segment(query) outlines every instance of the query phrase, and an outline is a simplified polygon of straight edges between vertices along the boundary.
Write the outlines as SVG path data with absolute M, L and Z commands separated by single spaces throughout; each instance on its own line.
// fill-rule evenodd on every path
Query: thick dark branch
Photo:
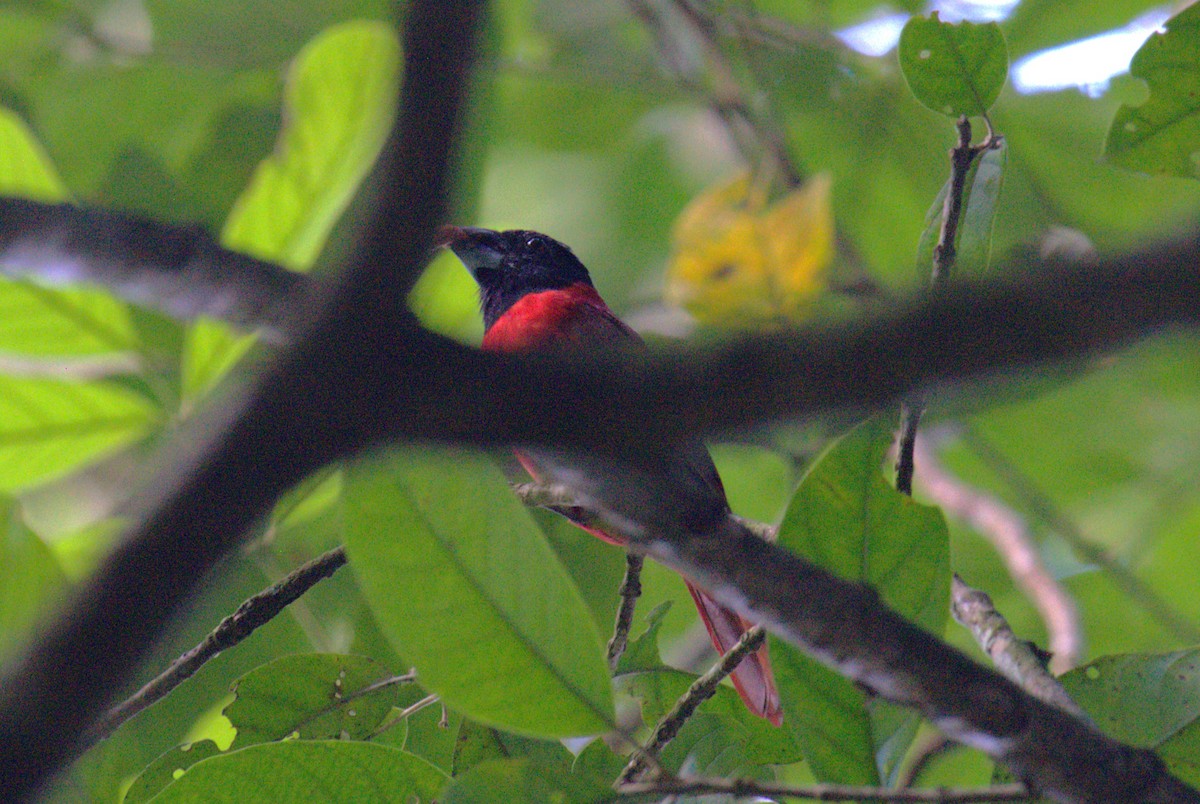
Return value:
M 1200 239 L 1191 235 L 1086 265 L 1027 257 L 1001 261 L 993 275 L 1007 278 L 949 284 L 932 300 L 913 298 L 865 321 L 827 328 L 819 325 L 752 338 L 701 352 L 682 346 L 646 356 L 640 352 L 582 360 L 577 367 L 556 358 L 525 358 L 479 353 L 416 328 L 402 308 L 403 293 L 394 296 L 382 283 L 363 290 L 361 312 L 343 311 L 377 348 L 383 376 L 349 375 L 345 381 L 366 395 L 342 423 L 348 441 L 383 441 L 399 438 L 425 438 L 485 445 L 538 442 L 612 452 L 638 447 L 646 439 L 642 422 L 658 422 L 662 437 L 734 429 L 775 419 L 819 416 L 836 411 L 881 409 L 916 391 L 1056 360 L 1077 358 L 1121 346 L 1171 324 L 1194 326 L 1200 319 L 1200 278 L 1192 267 L 1200 261 Z M 49 206 L 59 225 L 79 228 L 69 239 L 81 243 L 92 222 L 89 213 L 74 208 Z M 0 244 L 9 218 L 33 202 L 0 198 Z M 103 252 L 88 270 L 96 281 L 120 292 L 120 273 L 107 279 Z M 139 237 L 184 237 L 168 227 L 148 224 Z M 305 277 L 291 274 L 299 297 L 316 285 Z M 382 302 L 388 315 L 373 328 L 366 319 Z M 224 252 L 213 264 L 234 265 L 236 256 Z M 401 287 L 409 287 L 418 266 L 415 262 Z M 144 244 L 146 253 L 166 250 L 166 245 Z M 127 241 L 117 252 L 126 255 L 138 244 Z M 121 243 L 120 230 L 104 242 Z M 358 353 L 355 368 L 371 357 Z
M 636 352 L 579 358 L 576 367 L 550 356 L 519 357 L 476 352 L 429 333 L 413 332 L 406 345 L 392 345 L 397 360 L 385 366 L 387 394 L 376 392 L 381 408 L 361 406 L 354 427 L 379 429 L 366 437 L 379 440 L 422 438 L 487 445 L 535 442 L 607 453 L 644 454 L 647 423 L 653 422 L 664 442 L 689 434 L 733 429 L 787 417 L 813 417 L 835 412 L 879 410 L 918 390 L 1066 359 L 1078 359 L 1126 344 L 1172 324 L 1195 325 L 1200 318 L 1200 241 L 1192 236 L 1086 266 L 1027 258 L 998 266 L 999 280 L 953 283 L 932 299 L 913 299 L 867 321 L 766 334 L 700 352 L 683 346 L 646 355 Z M 429 368 L 417 378 L 411 372 L 415 363 Z
M 282 337 L 286 298 L 306 277 L 278 266 L 221 248 L 207 231 L 198 227 L 184 228 L 148 221 L 112 211 L 7 198 L 0 200 L 0 274 L 51 284 L 93 284 L 107 289 L 120 298 L 185 319 L 208 315 L 247 328 L 262 328 L 269 336 Z
M 405 75 L 397 127 L 385 148 L 379 172 L 381 191 L 362 228 L 342 283 L 325 298 L 309 298 L 315 326 L 264 373 L 249 391 L 201 417 L 178 444 L 167 465 L 136 498 L 142 512 L 134 516 L 122 542 L 33 648 L 0 678 L 0 799 L 19 802 L 31 796 L 54 770 L 71 757 L 79 741 L 166 626 L 171 615 L 254 522 L 266 514 L 281 493 L 310 471 L 359 445 L 362 428 L 354 427 L 357 383 L 347 379 L 374 375 L 378 342 L 393 338 L 408 320 L 403 301 L 426 256 L 434 228 L 442 219 L 450 153 L 474 47 L 479 2 L 428 0 L 408 4 Z
M 789 785 L 742 779 L 666 778 L 645 782 L 639 782 L 619 786 L 618 791 L 622 797 L 630 797 L 636 800 L 657 801 L 666 796 L 687 796 L 708 794 L 723 794 L 738 799 L 757 800 L 764 797 L 813 801 L 861 801 L 912 804 L 967 804 L 971 802 L 1028 802 L 1030 794 L 1024 785 L 1012 784 L 973 789 L 935 788 L 931 789 L 902 789 L 828 783 L 807 785 Z
M 1061 710 L 1031 696 L 1006 679 L 977 664 L 885 607 L 871 588 L 845 581 L 739 528 L 726 526 L 703 533 L 659 533 L 639 545 L 652 557 L 694 579 L 717 598 L 888 701 L 915 708 L 952 739 L 983 751 L 1007 767 L 1039 793 L 1060 801 L 1198 802 L 1200 795 L 1168 774 L 1161 760 L 1151 751 L 1122 745 Z

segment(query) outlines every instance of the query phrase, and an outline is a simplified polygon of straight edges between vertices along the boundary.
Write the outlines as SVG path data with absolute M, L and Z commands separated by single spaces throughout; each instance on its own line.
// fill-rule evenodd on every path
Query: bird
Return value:
M 561 350 L 599 350 L 622 344 L 644 345 L 640 337 L 611 310 L 598 293 L 586 268 L 566 245 L 546 235 L 528 230 L 499 231 L 473 227 L 445 226 L 438 232 L 437 245 L 450 248 L 477 281 L 484 328 L 482 350 L 510 353 Z M 517 459 L 537 482 L 548 477 L 573 489 L 603 488 L 643 515 L 631 518 L 631 527 L 695 529 L 730 520 L 731 510 L 711 455 L 698 438 L 662 450 L 646 449 L 654 458 L 635 468 L 602 456 L 584 456 L 545 446 L 516 448 Z M 743 660 L 731 675 L 731 681 L 750 711 L 777 726 L 782 722 L 782 710 L 765 644 Z M 716 650 L 723 656 L 752 625 L 688 578 L 683 578 Z M 627 539 L 604 524 L 560 510 L 582 529 L 607 542 L 625 547 Z

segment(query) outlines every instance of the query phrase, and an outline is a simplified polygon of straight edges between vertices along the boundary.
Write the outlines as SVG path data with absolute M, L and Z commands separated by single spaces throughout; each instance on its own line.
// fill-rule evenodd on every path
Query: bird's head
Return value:
M 529 293 L 566 288 L 576 284 L 592 285 L 588 271 L 567 246 L 546 235 L 526 230 L 497 231 L 472 227 L 445 226 L 438 232 L 438 245 L 449 247 L 468 269 L 478 283 L 485 326 L 489 328 L 508 308 Z

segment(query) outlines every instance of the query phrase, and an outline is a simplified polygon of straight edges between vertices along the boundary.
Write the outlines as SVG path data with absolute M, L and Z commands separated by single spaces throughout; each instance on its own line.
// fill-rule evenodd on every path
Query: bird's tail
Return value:
M 731 675 L 732 683 L 749 710 L 777 726 L 781 724 L 782 712 L 765 642 L 758 650 L 744 658 Z M 715 648 L 721 656 L 732 649 L 751 626 L 736 612 L 723 606 L 688 580 L 686 585 L 693 598 Z

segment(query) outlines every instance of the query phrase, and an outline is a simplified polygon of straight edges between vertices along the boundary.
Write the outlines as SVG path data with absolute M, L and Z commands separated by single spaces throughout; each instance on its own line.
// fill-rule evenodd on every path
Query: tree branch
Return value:
M 1067 694 L 1057 680 L 1051 675 L 1029 642 L 1018 639 L 1005 618 L 996 610 L 990 597 L 985 593 L 969 586 L 956 574 L 952 577 L 951 610 L 956 621 L 971 631 L 979 645 L 992 659 L 997 668 L 1008 678 L 1036 697 L 1083 720 L 1088 716 Z
M 107 737 L 128 720 L 163 697 L 223 651 L 233 647 L 276 616 L 318 582 L 330 576 L 347 563 L 344 548 L 337 547 L 302 566 L 277 583 L 248 599 L 231 615 L 226 618 L 196 646 L 179 657 L 165 670 L 120 704 L 108 711 L 83 739 L 89 745 Z
M 272 340 L 282 340 L 288 308 L 285 302 L 293 290 L 308 283 L 307 277 L 276 265 L 222 248 L 206 230 L 196 227 L 177 227 L 107 210 L 8 198 L 0 204 L 0 275 L 48 284 L 90 284 L 105 288 L 118 297 L 186 320 L 207 315 L 246 328 L 261 328 Z
M 766 631 L 756 626 L 746 631 L 735 645 L 719 659 L 715 665 L 697 679 L 659 722 L 644 749 L 635 753 L 617 781 L 618 785 L 634 782 L 678 734 L 683 725 L 689 720 L 699 706 L 714 695 L 722 680 L 729 676 L 746 657 L 761 648 L 766 638 Z
M 626 571 L 619 590 L 620 602 L 615 619 L 614 632 L 607 646 L 607 658 L 610 669 L 615 672 L 627 645 L 628 636 L 633 620 L 636 603 L 642 592 L 640 578 L 644 560 L 641 555 L 633 552 L 626 552 Z
M 1025 523 L 1019 515 L 995 497 L 973 488 L 954 477 L 941 465 L 931 440 L 938 441 L 938 434 L 918 438 L 916 453 L 925 468 L 922 477 L 923 484 L 932 501 L 944 509 L 949 516 L 960 519 L 991 542 L 1017 586 L 1030 598 L 1046 626 L 1052 667 L 1058 672 L 1065 672 L 1076 665 L 1083 651 L 1083 635 L 1076 605 L 1068 592 L 1053 576 L 1045 564 Z
M 284 490 L 319 466 L 361 445 L 361 430 L 351 425 L 359 407 L 353 376 L 379 375 L 373 365 L 382 359 L 407 360 L 401 349 L 376 347 L 412 323 L 403 302 L 423 263 L 436 226 L 443 217 L 449 158 L 472 57 L 480 2 L 423 0 L 408 5 L 404 53 L 406 61 L 398 124 L 385 148 L 378 171 L 382 188 L 356 240 L 358 245 L 341 280 L 328 294 L 307 294 L 297 314 L 313 321 L 294 349 L 280 355 L 251 388 L 197 418 L 137 498 L 139 509 L 115 551 L 26 655 L 6 669 L 0 681 L 0 799 L 17 802 L 32 796 L 53 771 L 77 752 L 80 739 L 214 563 L 265 513 Z
M 798 786 L 775 784 L 742 779 L 707 779 L 665 778 L 650 781 L 622 785 L 617 791 L 623 796 L 634 797 L 650 795 L 655 797 L 687 795 L 723 794 L 739 798 L 768 797 L 796 798 L 819 801 L 878 801 L 903 803 L 962 804 L 980 802 L 1029 801 L 1030 791 L 1022 784 L 1013 784 L 974 789 L 896 789 L 853 785 L 821 784 Z

